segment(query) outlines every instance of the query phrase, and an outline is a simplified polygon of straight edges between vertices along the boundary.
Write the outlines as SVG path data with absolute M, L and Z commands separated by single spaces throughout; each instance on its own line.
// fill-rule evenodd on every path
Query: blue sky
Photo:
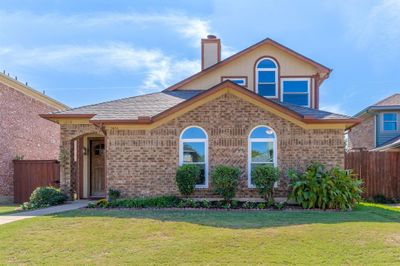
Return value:
M 46 94 L 72 107 L 162 90 L 166 87 L 198 71 L 200 67 L 200 38 L 214 33 L 222 39 L 224 58 L 263 39 L 269 37 L 333 69 L 331 76 L 321 87 L 321 108 L 340 113 L 353 114 L 384 97 L 400 91 L 400 0 L 296 1 L 254 1 L 250 0 L 242 1 L 183 1 L 45 1 L 0 1 L 0 68 L 40 91 L 45 90 Z

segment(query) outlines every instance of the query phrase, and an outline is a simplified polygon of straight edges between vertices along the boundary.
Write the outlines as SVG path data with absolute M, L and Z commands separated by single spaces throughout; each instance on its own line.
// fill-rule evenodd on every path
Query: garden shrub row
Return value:
M 89 207 L 112 208 L 212 208 L 235 209 L 239 208 L 246 209 L 259 209 L 274 208 L 281 209 L 285 207 L 287 203 L 275 203 L 273 195 L 274 191 L 274 186 L 281 174 L 278 168 L 268 165 L 263 165 L 252 169 L 252 179 L 255 186 L 264 202 L 248 202 L 232 200 L 234 199 L 239 182 L 240 168 L 222 165 L 215 166 L 211 172 L 212 186 L 216 194 L 224 199 L 221 201 L 209 201 L 205 200 L 199 201 L 187 198 L 194 194 L 196 182 L 200 179 L 201 170 L 195 165 L 184 165 L 178 168 L 176 175 L 176 181 L 178 189 L 185 199 L 173 196 L 154 197 L 150 198 L 119 199 L 120 195 L 119 191 L 115 190 L 109 190 L 109 200 L 102 200 Z M 323 209 L 336 209 L 347 210 L 353 208 L 361 199 L 362 188 L 361 190 L 362 181 L 355 178 L 351 172 L 336 167 L 328 170 L 321 164 L 310 164 L 304 172 L 289 171 L 287 174 L 290 180 L 290 191 L 289 198 L 302 207 L 306 209 L 316 208 Z
M 162 196 L 158 197 L 139 198 L 129 199 L 118 199 L 110 201 L 103 199 L 88 205 L 88 208 L 140 208 L 138 209 L 147 208 L 192 208 L 215 209 L 272 209 L 270 208 L 281 209 L 286 206 L 286 202 L 270 204 L 263 202 L 240 201 L 234 200 L 228 202 L 224 200 L 202 200 L 186 199 L 173 196 Z

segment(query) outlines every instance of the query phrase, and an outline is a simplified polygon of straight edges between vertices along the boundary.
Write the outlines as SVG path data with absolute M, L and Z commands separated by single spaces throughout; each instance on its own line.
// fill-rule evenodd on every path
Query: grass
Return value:
M 110 210 L 77 210 L 56 215 L 25 220 L 0 226 L 0 264 L 133 264 L 137 265 L 180 264 L 198 264 L 203 265 L 232 264 L 236 265 L 253 264 L 297 264 L 318 265 L 323 264 L 336 265 L 340 264 L 365 265 L 400 264 L 400 209 L 373 204 L 363 204 L 351 212 L 293 211 L 194 211 L 142 210 L 132 211 Z
M 0 204 L 0 215 L 4 215 L 18 212 L 17 207 L 18 209 L 19 205 L 13 204 Z

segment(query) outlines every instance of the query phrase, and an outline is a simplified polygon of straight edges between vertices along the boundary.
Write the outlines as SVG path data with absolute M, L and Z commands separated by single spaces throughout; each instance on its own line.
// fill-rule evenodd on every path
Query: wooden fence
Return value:
M 58 161 L 54 160 L 14 160 L 14 202 L 21 203 L 29 200 L 29 198 L 34 189 L 41 186 L 48 186 L 59 187 L 60 171 L 60 165 Z
M 355 174 L 357 174 L 364 182 L 364 197 L 371 197 L 377 195 L 383 195 L 389 198 L 400 198 L 400 152 L 380 152 L 359 151 L 355 152 L 350 152 L 345 154 L 345 169 L 353 169 Z

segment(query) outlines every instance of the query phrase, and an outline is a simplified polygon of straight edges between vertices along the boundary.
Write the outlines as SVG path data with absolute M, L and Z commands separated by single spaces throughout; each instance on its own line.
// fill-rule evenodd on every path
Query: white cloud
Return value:
M 341 114 L 347 114 L 341 105 L 342 104 L 325 104 L 320 107 L 320 110 L 322 110 L 334 113 Z
M 180 12 L 152 13 L 138 13 L 134 12 L 118 13 L 106 12 L 108 13 L 93 13 L 67 16 L 58 14 L 51 14 L 39 15 L 27 12 L 4 12 L 0 11 L 0 15 L 3 25 L 12 25 L 14 30 L 21 28 L 25 29 L 28 28 L 36 29 L 40 28 L 63 32 L 66 34 L 72 30 L 77 31 L 93 31 L 97 29 L 102 30 L 106 32 L 111 26 L 112 30 L 117 30 L 122 27 L 126 27 L 133 33 L 135 29 L 145 30 L 153 27 L 170 31 L 177 33 L 179 38 L 185 39 L 189 40 L 191 45 L 198 47 L 200 44 L 200 39 L 206 37 L 210 32 L 210 28 L 209 21 L 201 18 L 186 15 Z
M 71 46 L 71 45 L 43 47 L 34 49 L 29 49 L 18 47 L 4 49 L 0 47 L 0 61 L 8 62 L 12 62 L 13 66 L 36 67 L 44 67 L 56 69 L 65 72 L 84 71 L 88 73 L 99 74 L 106 72 L 111 72 L 117 69 L 134 73 L 144 73 L 144 78 L 140 88 L 141 93 L 163 89 L 174 83 L 198 71 L 201 63 L 197 60 L 179 60 L 158 50 L 153 50 L 139 49 L 124 43 L 110 43 L 102 46 Z
M 363 49 L 373 49 L 381 55 L 388 54 L 389 51 L 399 54 L 398 44 L 400 41 L 400 0 L 383 0 L 378 2 L 375 6 L 364 5 L 367 1 L 357 2 L 353 2 L 353 4 L 347 5 L 347 2 L 343 7 L 347 25 L 349 30 L 347 34 L 349 38 L 354 40 L 359 47 Z

